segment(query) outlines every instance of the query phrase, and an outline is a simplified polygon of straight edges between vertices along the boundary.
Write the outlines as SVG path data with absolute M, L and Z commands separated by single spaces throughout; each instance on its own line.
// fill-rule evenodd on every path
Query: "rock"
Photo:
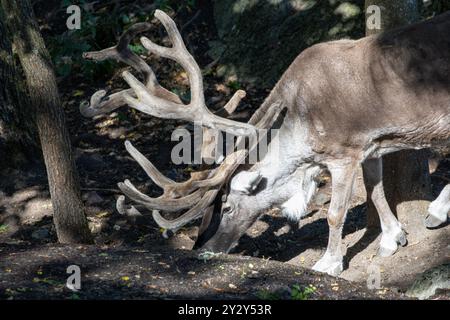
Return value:
M 189 236 L 184 233 L 175 233 L 174 235 L 167 240 L 167 245 L 171 248 L 173 249 L 190 250 L 192 249 L 195 243 Z
M 427 299 L 435 295 L 438 289 L 450 290 L 450 264 L 445 264 L 428 270 L 421 275 L 407 291 L 406 295 L 410 297 L 414 297 L 420 299 L 420 300 Z
M 25 207 L 21 215 L 21 222 L 24 224 L 28 224 L 30 225 L 40 221 L 45 217 L 49 217 L 53 215 L 53 209 L 51 199 L 34 198 L 26 202 Z
M 31 235 L 32 238 L 38 240 L 42 240 L 46 239 L 50 237 L 50 233 L 48 229 L 44 228 L 40 228 L 42 229 L 35 230 Z
M 100 221 L 89 221 L 88 224 L 89 230 L 90 228 L 91 233 L 96 234 L 100 233 L 102 230 L 105 224 Z
M 121 137 L 126 135 L 127 133 L 127 129 L 123 127 L 118 127 L 120 128 L 116 128 L 108 129 L 108 137 L 111 139 L 117 139 Z
M 290 232 L 291 231 L 291 227 L 290 225 L 286 225 L 284 226 L 278 230 L 274 232 L 274 235 L 278 237 L 279 237 Z
M 93 191 L 83 194 L 83 200 L 87 202 L 85 203 L 88 205 L 94 205 L 102 203 L 104 200 L 103 198 L 99 196 L 97 192 Z
M 238 82 L 248 82 L 261 86 L 272 86 L 300 52 L 316 43 L 331 40 L 346 38 L 361 38 L 364 34 L 364 1 L 341 4 L 341 1 L 293 0 L 261 1 L 251 0 L 222 0 L 213 2 L 214 18 L 220 40 L 211 43 L 208 54 L 214 59 L 220 58 L 220 68 L 216 71 L 226 78 L 230 76 L 238 76 Z M 332 33 L 328 32 L 338 25 Z M 321 26 L 312 28 L 310 26 Z

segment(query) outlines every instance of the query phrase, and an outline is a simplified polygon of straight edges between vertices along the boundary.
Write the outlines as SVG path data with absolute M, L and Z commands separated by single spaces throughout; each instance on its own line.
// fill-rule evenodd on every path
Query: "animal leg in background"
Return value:
M 371 198 L 379 215 L 382 233 L 378 255 L 385 257 L 390 256 L 396 252 L 399 244 L 403 246 L 407 243 L 405 232 L 402 229 L 401 225 L 391 210 L 385 196 L 382 177 L 383 175 L 382 159 L 380 158 L 366 160 L 362 165 L 367 194 L 367 198 Z
M 313 267 L 314 270 L 327 273 L 336 276 L 342 272 L 343 268 L 342 239 L 342 232 L 353 189 L 358 163 L 352 160 L 340 165 L 333 164 L 328 167 L 332 178 L 332 196 L 327 218 L 329 227 L 329 236 L 327 249 L 324 255 Z
M 428 211 L 428 215 L 425 219 L 425 224 L 427 228 L 434 228 L 438 227 L 443 224 L 447 221 L 447 216 L 450 211 L 450 184 L 448 184 L 443 190 L 437 199 L 430 204 Z

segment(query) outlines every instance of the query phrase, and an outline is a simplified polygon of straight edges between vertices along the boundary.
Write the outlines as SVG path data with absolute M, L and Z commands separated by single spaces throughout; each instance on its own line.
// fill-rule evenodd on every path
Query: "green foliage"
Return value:
M 61 77 L 65 77 L 73 73 L 82 73 L 86 78 L 91 79 L 95 78 L 98 74 L 110 74 L 114 68 L 114 64 L 108 61 L 97 64 L 83 59 L 82 56 L 83 52 L 97 49 L 98 38 L 104 34 L 99 36 L 98 29 L 104 29 L 106 32 L 111 31 L 111 24 L 117 20 L 109 16 L 109 23 L 105 17 L 100 18 L 85 8 L 86 0 L 77 1 L 65 0 L 61 0 L 61 8 L 63 10 L 68 6 L 74 4 L 80 5 L 81 11 L 81 21 L 82 25 L 80 30 L 66 30 L 61 34 L 53 35 L 49 40 L 49 48 L 56 70 L 57 75 Z
M 280 295 L 276 292 L 272 292 L 268 290 L 261 290 L 257 293 L 257 297 L 262 300 L 279 300 L 281 299 Z
M 9 227 L 7 226 L 9 225 L 3 224 L 1 225 L 0 226 L 0 233 L 3 233 L 7 231 Z
M 74 293 L 68 298 L 71 300 L 79 300 L 81 299 L 79 295 L 75 293 Z
M 295 300 L 307 300 L 316 292 L 317 288 L 312 285 L 303 288 L 299 285 L 294 285 L 288 290 L 290 296 L 284 298 Z M 260 290 L 257 294 L 257 298 L 264 300 L 278 300 L 283 299 L 284 294 L 278 292 L 274 292 L 267 290 Z
M 145 48 L 140 44 L 135 44 L 137 45 L 130 44 L 129 47 L 131 51 L 138 55 L 142 55 L 146 53 L 147 52 Z
M 423 16 L 426 18 L 430 18 L 436 15 L 438 15 L 447 11 L 450 10 L 450 1 L 446 0 L 429 0 L 428 2 L 424 2 L 423 9 Z
M 228 87 L 236 91 L 237 90 L 241 89 L 242 87 L 242 85 L 237 81 L 229 81 L 227 84 Z
M 48 40 L 48 47 L 54 63 L 57 75 L 61 77 L 66 77 L 72 74 L 81 73 L 84 79 L 92 81 L 99 79 L 109 78 L 117 67 L 114 62 L 109 61 L 105 61 L 98 63 L 87 61 L 81 57 L 83 52 L 100 50 L 115 45 L 120 34 L 134 24 L 138 22 L 142 22 L 150 20 L 153 16 L 153 12 L 147 12 L 143 10 L 139 10 L 131 6 L 114 7 L 113 4 L 105 6 L 95 6 L 94 9 L 88 0 L 62 0 L 60 4 L 60 12 L 64 12 L 67 7 L 74 4 L 79 6 L 81 10 L 81 30 L 68 30 L 65 27 L 61 33 L 50 36 Z M 169 0 L 155 0 L 155 8 L 167 11 L 193 10 L 196 6 L 196 0 L 181 1 Z M 130 49 L 137 54 L 141 55 L 147 52 L 137 39 L 136 42 L 130 45 Z M 63 21 L 58 21 L 58 26 L 65 22 L 66 14 Z
M 194 9 L 197 5 L 197 1 L 195 0 L 187 0 L 183 1 L 175 0 L 155 0 L 155 5 L 158 9 L 167 11 L 170 10 L 178 11 L 182 9 L 186 9 L 190 11 Z
M 294 285 L 291 291 L 291 299 L 294 300 L 308 300 L 311 295 L 317 290 L 314 286 L 311 285 L 303 289 L 298 285 Z

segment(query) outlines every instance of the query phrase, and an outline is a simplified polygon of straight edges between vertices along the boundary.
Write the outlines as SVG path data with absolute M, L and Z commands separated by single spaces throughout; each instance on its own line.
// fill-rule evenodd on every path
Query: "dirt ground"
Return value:
M 353 208 L 349 212 L 344 230 L 344 243 L 347 250 L 345 257 L 345 269 L 341 277 L 348 280 L 362 283 L 366 282 L 369 276 L 375 269 L 380 271 L 382 285 L 397 288 L 401 291 L 408 289 L 417 277 L 425 271 L 450 261 L 450 226 L 435 230 L 428 230 L 424 226 L 417 231 L 410 226 L 421 226 L 426 214 L 411 217 L 406 221 L 401 221 L 407 233 L 408 243 L 405 247 L 401 247 L 393 256 L 384 258 L 377 255 L 378 247 L 381 236 L 380 231 L 370 231 L 366 230 L 365 201 L 366 197 L 362 177 L 360 173 L 355 189 L 356 193 L 352 200 Z M 257 256 L 264 256 L 295 265 L 310 268 L 324 254 L 328 238 L 328 229 L 326 219 L 328 203 L 321 205 L 317 204 L 332 197 L 329 183 L 322 187 L 311 208 L 312 213 L 298 224 L 290 224 L 276 212 L 263 218 L 252 227 L 247 236 L 252 239 L 265 229 L 269 230 L 270 238 L 255 246 L 256 241 L 243 242 L 236 250 L 243 252 L 249 252 L 257 250 Z M 277 241 L 277 247 L 270 245 L 273 241 Z
M 312 299 L 400 299 L 405 298 L 396 293 L 384 288 L 374 291 L 370 291 L 362 285 L 335 278 L 271 260 L 240 256 L 221 255 L 206 259 L 201 258 L 192 251 L 171 250 L 166 247 L 136 247 L 100 248 L 95 246 L 31 245 L 27 243 L 18 245 L 0 244 L 0 299 L 292 299 L 292 290 L 298 285 L 301 289 L 314 287 L 313 291 L 305 298 Z M 81 290 L 75 293 L 66 288 L 67 268 L 71 265 L 78 265 L 81 270 Z
M 326 212 L 330 196 L 330 188 L 326 177 L 310 208 L 311 214 L 298 224 L 290 223 L 275 209 L 262 216 L 249 230 L 232 252 L 232 256 L 222 255 L 207 261 L 198 258 L 198 253 L 191 251 L 198 230 L 194 223 L 167 240 L 162 237 L 161 231 L 149 216 L 132 223 L 116 212 L 114 205 L 117 194 L 114 183 L 127 177 L 140 182 L 139 187 L 151 194 L 157 191 L 137 170 L 137 166 L 118 149 L 116 157 L 105 155 L 105 151 L 78 153 L 78 163 L 82 169 L 83 191 L 91 229 L 95 235 L 96 246 L 64 246 L 56 244 L 56 235 L 51 219 L 51 204 L 45 183 L 45 175 L 41 167 L 32 167 L 27 171 L 9 171 L 7 180 L 0 182 L 0 225 L 7 227 L 0 230 L 0 298 L 18 299 L 37 298 L 89 299 L 142 298 L 160 299 L 169 298 L 211 298 L 215 299 L 242 298 L 291 298 L 292 287 L 299 284 L 303 289 L 311 285 L 319 288 L 310 299 L 405 299 L 403 294 L 424 271 L 449 262 L 449 226 L 435 230 L 427 230 L 424 226 L 420 234 L 408 233 L 408 244 L 391 257 L 381 258 L 376 255 L 380 236 L 377 232 L 369 233 L 365 231 L 365 193 L 359 192 L 353 199 L 353 208 L 349 213 L 345 226 L 346 266 L 341 278 L 349 282 L 319 274 L 308 270 L 323 254 L 327 243 L 328 232 Z M 80 265 L 84 271 L 83 290 L 75 294 L 64 287 L 65 269 L 70 264 Z M 372 291 L 367 289 L 368 274 L 375 265 L 381 276 L 381 289 Z M 450 299 L 448 292 L 443 291 L 434 299 Z M 442 182 L 434 178 L 437 189 L 442 188 Z M 189 280 L 192 287 L 182 286 Z M 98 165 L 94 171 L 88 165 Z M 112 149 L 114 144 L 104 143 Z M 361 179 L 357 191 L 361 190 Z M 404 226 L 408 232 L 408 221 Z M 83 160 L 88 153 L 88 160 Z

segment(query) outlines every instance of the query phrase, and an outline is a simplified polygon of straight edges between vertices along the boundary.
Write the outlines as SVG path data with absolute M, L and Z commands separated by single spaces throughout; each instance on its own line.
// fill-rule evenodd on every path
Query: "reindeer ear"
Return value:
M 262 179 L 261 174 L 257 171 L 242 171 L 235 176 L 232 180 L 230 186 L 231 190 L 239 192 L 248 195 L 254 192 L 258 186 Z

